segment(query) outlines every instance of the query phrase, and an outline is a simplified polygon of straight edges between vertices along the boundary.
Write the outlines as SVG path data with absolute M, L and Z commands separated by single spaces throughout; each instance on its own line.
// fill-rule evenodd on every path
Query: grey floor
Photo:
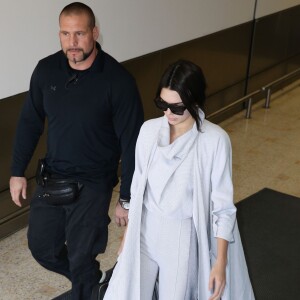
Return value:
M 244 119 L 244 111 L 220 124 L 229 134 L 232 142 L 233 152 L 233 178 L 235 190 L 235 203 L 265 187 L 271 188 L 281 192 L 300 197 L 300 80 L 273 95 L 271 102 L 271 108 L 267 110 L 262 107 L 263 101 L 256 104 L 253 109 L 251 119 Z M 70 288 L 70 283 L 63 277 L 47 271 L 38 265 L 32 258 L 27 248 L 26 227 L 18 232 L 0 242 L 0 300 L 48 300 L 62 293 Z M 102 268 L 106 269 L 111 267 L 116 259 L 116 254 L 123 231 L 112 222 L 110 226 L 110 234 L 108 247 L 106 253 L 99 256 Z M 119 194 L 118 187 L 114 190 L 110 213 L 112 217 L 115 204 Z

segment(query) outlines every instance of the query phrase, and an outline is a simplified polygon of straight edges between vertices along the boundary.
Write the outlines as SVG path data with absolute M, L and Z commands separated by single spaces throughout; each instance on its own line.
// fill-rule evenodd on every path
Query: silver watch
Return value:
M 129 210 L 130 206 L 130 202 L 127 200 L 121 199 L 120 197 L 119 202 L 120 204 L 123 209 Z

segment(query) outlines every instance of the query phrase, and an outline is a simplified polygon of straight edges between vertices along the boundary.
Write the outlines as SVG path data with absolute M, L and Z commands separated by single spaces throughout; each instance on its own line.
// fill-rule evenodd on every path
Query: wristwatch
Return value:
M 123 209 L 129 210 L 130 206 L 130 202 L 131 201 L 127 200 L 120 198 L 119 201 L 120 204 Z

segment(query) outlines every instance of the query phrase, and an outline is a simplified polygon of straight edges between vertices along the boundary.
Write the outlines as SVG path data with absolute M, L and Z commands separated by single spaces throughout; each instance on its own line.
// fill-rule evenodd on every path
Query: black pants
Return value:
M 112 187 L 103 186 L 106 184 L 97 184 L 93 185 L 85 185 L 82 190 L 79 197 L 74 203 L 63 206 L 55 206 L 47 204 L 45 200 L 36 196 L 41 193 L 41 187 L 38 186 L 35 194 L 31 202 L 28 235 L 28 240 L 29 248 L 33 256 L 41 265 L 47 269 L 66 276 L 72 283 L 72 300 L 89 300 L 91 296 L 92 288 L 100 279 L 99 263 L 96 259 L 97 254 L 104 252 L 107 244 L 108 234 L 108 226 L 110 219 L 108 215 L 108 211 L 112 193 Z

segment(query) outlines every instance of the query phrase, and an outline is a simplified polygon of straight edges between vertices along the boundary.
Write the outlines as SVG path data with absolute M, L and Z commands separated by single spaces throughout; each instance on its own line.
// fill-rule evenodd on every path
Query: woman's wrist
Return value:
M 218 257 L 216 261 L 216 265 L 217 264 L 221 266 L 226 266 L 227 264 L 227 257 L 219 257 L 221 258 Z
M 227 264 L 227 255 L 228 245 L 228 241 L 221 238 L 218 238 L 217 243 L 217 258 L 216 263 L 221 266 L 226 266 Z

